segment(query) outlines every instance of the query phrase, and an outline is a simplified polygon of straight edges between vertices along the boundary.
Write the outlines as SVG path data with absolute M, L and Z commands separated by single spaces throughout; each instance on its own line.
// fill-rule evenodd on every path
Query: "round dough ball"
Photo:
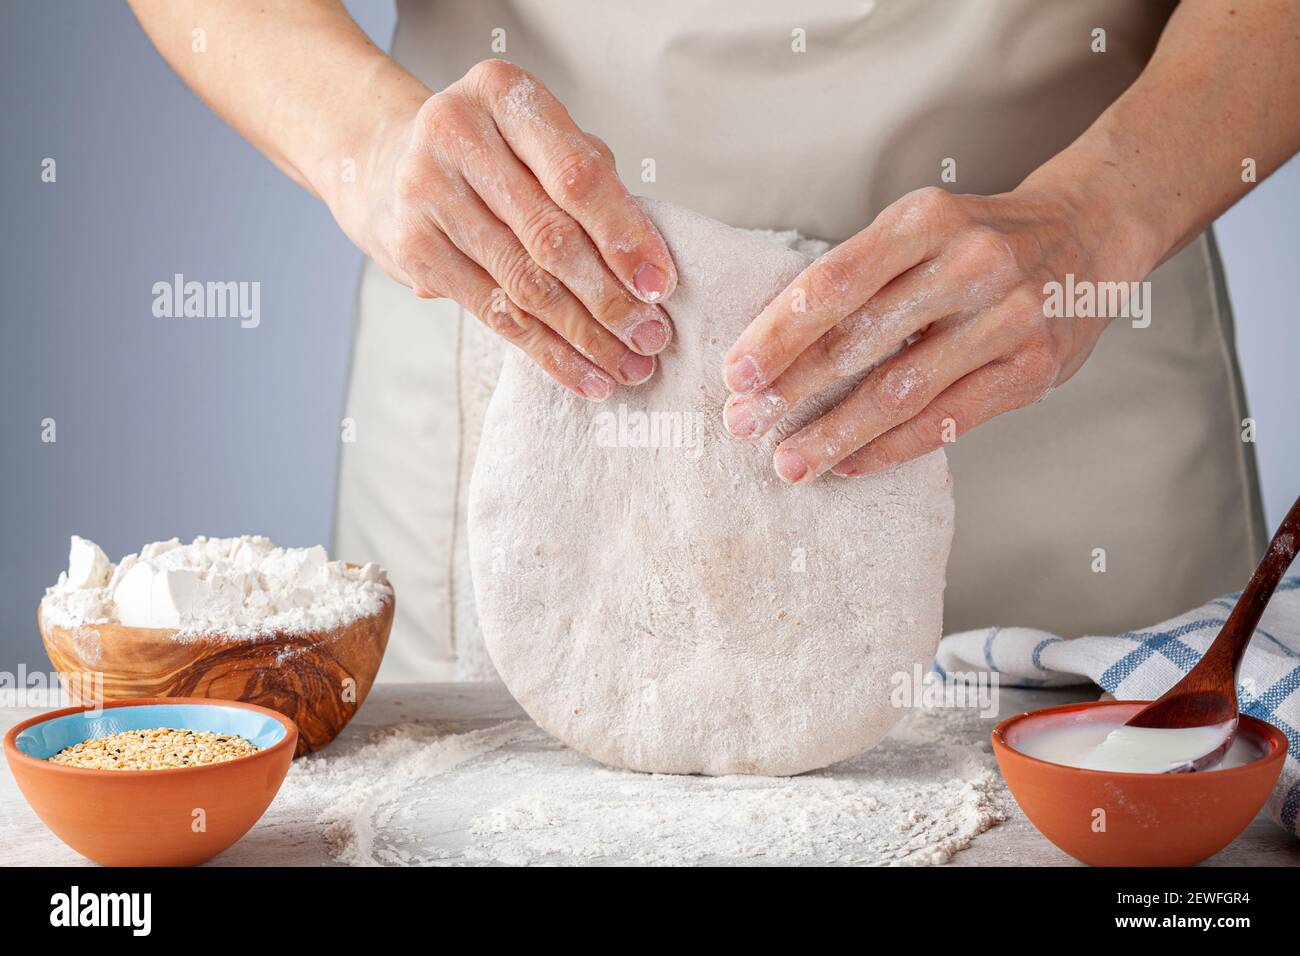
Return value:
M 876 745 L 902 713 L 890 700 L 899 675 L 928 670 L 940 635 L 945 567 L 952 535 L 953 504 L 946 461 L 941 450 L 877 476 L 845 480 L 828 474 L 803 487 L 786 487 L 770 464 L 775 443 L 827 409 L 852 383 L 805 404 L 775 433 L 756 443 L 730 438 L 722 423 L 722 356 L 753 317 L 812 260 L 790 248 L 663 203 L 644 203 L 673 253 L 681 281 L 665 306 L 676 332 L 649 384 L 619 389 L 606 403 L 589 403 L 567 392 L 511 349 L 486 416 L 470 492 L 469 547 L 480 624 L 491 659 L 513 696 L 539 725 L 572 748 L 609 765 L 650 772 L 790 775 L 829 765 Z

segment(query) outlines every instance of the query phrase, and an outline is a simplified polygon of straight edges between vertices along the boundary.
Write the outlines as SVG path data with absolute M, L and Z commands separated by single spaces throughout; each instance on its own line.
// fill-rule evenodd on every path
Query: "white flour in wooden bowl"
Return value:
M 176 539 L 152 543 L 112 564 L 94 542 L 72 536 L 68 567 L 40 604 L 45 623 L 68 628 L 98 624 L 177 629 L 177 639 L 217 634 L 233 638 L 252 638 L 275 633 L 305 633 L 332 630 L 379 612 L 393 593 L 383 569 L 373 563 L 357 567 L 329 560 L 323 547 L 281 548 L 263 536 L 246 535 L 235 538 L 198 537 L 185 546 Z

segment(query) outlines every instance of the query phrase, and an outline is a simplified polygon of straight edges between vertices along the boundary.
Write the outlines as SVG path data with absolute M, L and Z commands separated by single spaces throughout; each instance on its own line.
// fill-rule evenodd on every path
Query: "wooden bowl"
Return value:
M 1048 716 L 1107 709 L 1106 719 L 1121 724 L 1149 702 L 1109 700 L 1063 705 L 1021 714 L 1000 723 L 992 733 L 993 750 L 1007 785 L 1026 816 L 1047 839 L 1074 858 L 1092 866 L 1186 866 L 1196 864 L 1223 849 L 1245 829 L 1263 807 L 1277 781 L 1287 750 L 1287 737 L 1274 726 L 1246 715 L 1241 716 L 1238 731 L 1262 749 L 1261 758 L 1243 766 L 1205 772 L 1148 774 L 1088 770 L 1039 760 L 1015 749 L 1021 737 L 1032 733 L 1034 720 Z
M 166 697 L 190 697 L 249 702 L 279 712 L 294 721 L 299 729 L 296 756 L 323 748 L 343 729 L 367 697 L 382 659 L 394 618 L 395 601 L 391 596 L 378 613 L 330 631 L 299 633 L 279 632 L 251 639 L 232 639 L 217 635 L 176 640 L 174 629 L 125 627 L 113 624 L 92 624 L 69 628 L 45 624 L 38 609 L 38 623 L 47 653 L 71 700 L 80 703 Z
M 101 708 L 70 707 L 28 719 L 9 730 L 2 746 L 19 788 L 37 815 L 59 838 L 87 858 L 106 866 L 185 866 L 201 864 L 236 842 L 257 822 L 278 792 L 292 759 L 297 737 L 293 722 L 272 710 L 244 703 L 201 699 L 156 699 L 107 703 Z M 72 744 L 88 738 L 158 726 L 239 734 L 260 745 L 257 753 L 223 762 L 182 768 L 142 771 L 88 769 L 51 763 L 46 758 Z

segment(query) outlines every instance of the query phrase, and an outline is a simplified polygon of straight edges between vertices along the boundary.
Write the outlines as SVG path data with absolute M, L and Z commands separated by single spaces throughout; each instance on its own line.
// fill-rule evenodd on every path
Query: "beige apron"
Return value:
M 789 228 L 836 242 L 854 234 L 898 196 L 927 184 L 979 195 L 1007 191 L 1082 132 L 1141 71 L 1174 4 L 1125 0 L 944 0 L 685 2 L 401 0 L 393 55 L 434 89 L 445 88 L 480 59 L 500 55 L 538 74 L 581 125 L 609 142 L 628 187 L 739 226 Z M 1115 321 L 1080 374 L 1039 405 L 1000 417 L 949 446 L 957 499 L 956 539 L 949 567 L 945 630 L 1000 624 L 1035 626 L 1070 636 L 1121 631 L 1158 621 L 1243 583 L 1265 542 L 1251 446 L 1240 440 L 1245 410 L 1225 289 L 1211 237 L 1207 233 L 1152 275 L 1150 328 Z M 477 632 L 465 555 L 465 491 L 497 360 L 496 346 L 473 318 L 450 301 L 422 302 L 367 263 L 362 282 L 348 409 L 356 430 L 341 459 L 335 551 L 345 559 L 379 561 L 389 569 L 399 595 L 398 619 L 380 678 L 420 680 L 491 676 Z M 944 160 L 956 161 L 956 183 L 940 182 Z M 1105 30 L 1106 53 L 1092 52 L 1097 28 Z

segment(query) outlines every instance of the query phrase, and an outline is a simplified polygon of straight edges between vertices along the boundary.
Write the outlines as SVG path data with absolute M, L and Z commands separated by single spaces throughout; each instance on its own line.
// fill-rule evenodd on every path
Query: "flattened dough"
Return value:
M 879 476 L 844 480 L 828 474 L 805 487 L 787 488 L 770 468 L 774 444 L 842 396 L 848 386 L 806 404 L 776 433 L 757 443 L 734 440 L 723 429 L 722 357 L 744 327 L 811 259 L 782 245 L 661 202 L 645 201 L 645 207 L 667 241 L 679 270 L 680 284 L 666 304 L 676 335 L 649 384 L 619 390 L 604 404 L 587 403 L 556 385 L 516 350 L 510 350 L 488 409 L 470 492 L 469 547 L 480 625 L 492 660 L 511 693 L 540 726 L 572 748 L 608 765 L 650 772 L 790 775 L 825 766 L 875 746 L 901 715 L 890 701 L 894 675 L 928 669 L 940 636 L 945 567 L 952 535 L 953 508 L 947 463 L 941 450 Z

